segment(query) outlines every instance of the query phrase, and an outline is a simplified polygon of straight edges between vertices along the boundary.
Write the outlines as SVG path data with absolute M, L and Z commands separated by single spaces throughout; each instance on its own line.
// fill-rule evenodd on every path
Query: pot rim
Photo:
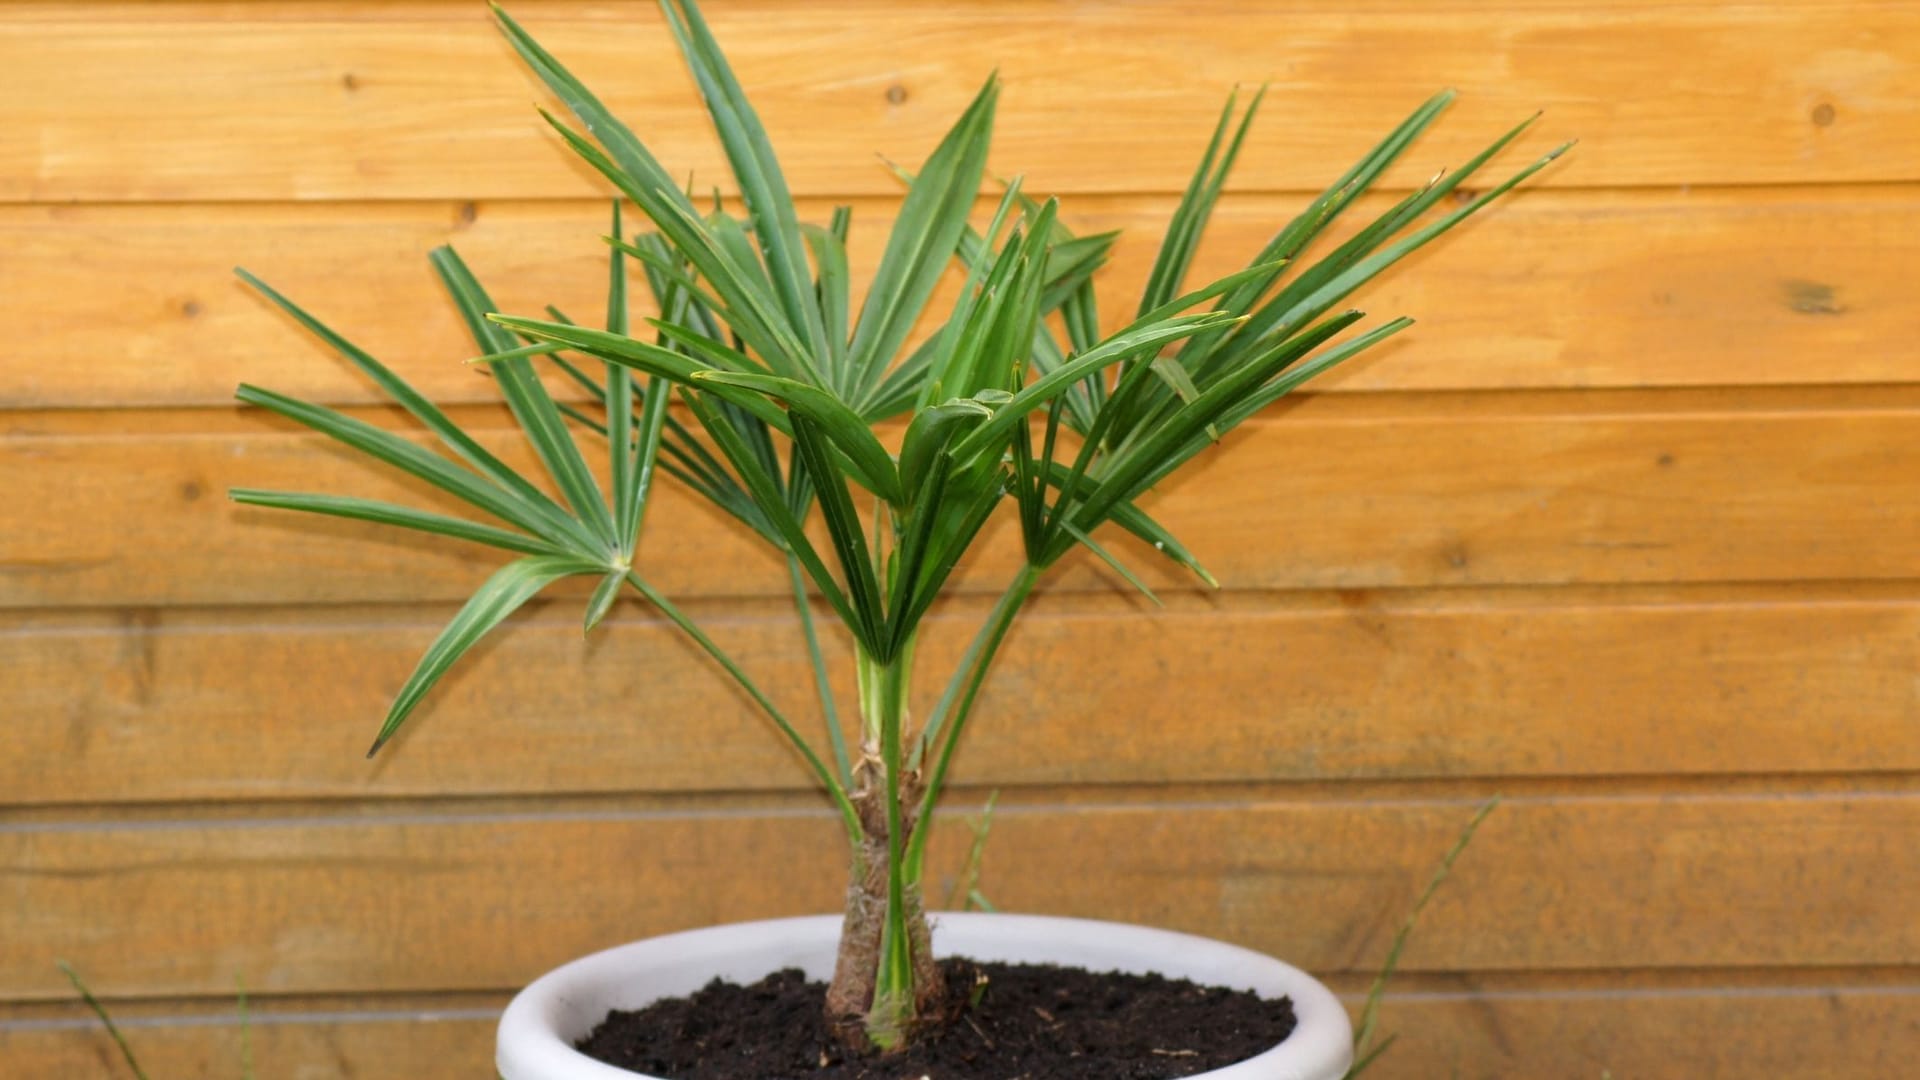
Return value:
M 785 967 L 802 967 L 813 978 L 823 978 L 822 957 L 829 971 L 841 928 L 841 915 L 816 915 L 719 925 L 649 938 L 591 954 L 546 973 L 515 996 L 499 1020 L 495 1063 L 505 1080 L 665 1080 L 600 1063 L 570 1045 L 614 1008 L 632 1008 L 660 997 L 689 992 L 716 976 L 749 981 Z M 1352 1030 L 1345 1008 L 1325 986 L 1303 971 L 1267 955 L 1209 938 L 1132 924 L 1052 916 L 957 912 L 932 914 L 934 947 L 941 955 L 965 955 L 987 960 L 1068 964 L 1096 970 L 1150 971 L 1292 999 L 1298 1023 L 1286 1040 L 1258 1056 L 1186 1080 L 1338 1080 L 1352 1062 Z

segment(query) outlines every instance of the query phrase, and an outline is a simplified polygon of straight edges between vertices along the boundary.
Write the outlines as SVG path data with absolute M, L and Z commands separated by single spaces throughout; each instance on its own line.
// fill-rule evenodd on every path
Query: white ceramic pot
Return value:
M 717 976 L 745 984 L 787 967 L 799 967 L 812 979 L 826 980 L 832 969 L 842 919 L 837 914 L 733 924 L 647 939 L 578 959 L 541 977 L 512 999 L 498 1028 L 496 1063 L 503 1080 L 636 1080 L 637 1074 L 597 1062 L 571 1047 L 612 1009 L 634 1009 L 661 998 L 689 994 Z M 1062 964 L 1098 971 L 1150 972 L 1291 999 L 1299 1024 L 1285 1042 L 1251 1059 L 1198 1075 L 1192 1080 L 1340 1080 L 1350 1065 L 1352 1033 L 1346 1011 L 1332 993 L 1306 973 L 1262 954 L 1209 939 L 1119 923 L 1009 914 L 948 913 L 933 916 L 934 951 L 989 961 Z

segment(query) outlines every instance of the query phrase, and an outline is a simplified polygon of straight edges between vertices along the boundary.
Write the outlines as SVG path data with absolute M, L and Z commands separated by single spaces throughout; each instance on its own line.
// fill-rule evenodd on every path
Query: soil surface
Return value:
M 957 958 L 941 964 L 958 1015 L 938 1027 L 924 1031 L 908 1050 L 888 1056 L 852 1056 L 832 1037 L 824 1018 L 825 983 L 809 983 L 795 968 L 776 973 L 747 987 L 716 981 L 689 997 L 667 999 L 633 1012 L 614 1011 L 576 1047 L 602 1062 L 674 1080 L 1168 1080 L 1214 1069 L 1255 1056 L 1286 1039 L 1297 1023 L 1291 1002 L 1151 975 L 1088 972 L 1077 968 L 973 962 Z

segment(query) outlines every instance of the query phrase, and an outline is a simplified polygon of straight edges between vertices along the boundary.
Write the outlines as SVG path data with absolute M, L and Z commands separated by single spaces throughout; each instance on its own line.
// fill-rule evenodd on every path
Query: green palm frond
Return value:
M 857 404 L 867 404 L 926 305 L 941 277 L 948 271 L 976 197 L 984 167 L 998 93 L 998 83 L 991 78 L 929 158 L 910 185 L 872 283 L 849 349 L 850 383 L 841 389 L 853 395 Z
M 396 697 L 367 755 L 371 757 L 394 736 L 427 693 L 454 663 L 500 623 L 548 585 L 564 577 L 602 572 L 603 566 L 574 556 L 531 556 L 508 564 L 484 582 L 436 639 Z

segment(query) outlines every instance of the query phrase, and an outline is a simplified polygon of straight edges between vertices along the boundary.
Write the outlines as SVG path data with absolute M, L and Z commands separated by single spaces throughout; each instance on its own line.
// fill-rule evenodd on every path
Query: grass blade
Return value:
M 103 1005 L 99 1002 L 72 967 L 64 959 L 55 962 L 88 1007 L 102 1023 L 110 1036 L 116 1044 L 129 1068 L 138 1080 L 148 1080 L 147 1075 L 140 1065 L 130 1045 Z
M 1343 1080 L 1354 1080 L 1367 1070 L 1393 1045 L 1397 1042 L 1398 1034 L 1394 1033 L 1387 1036 L 1357 1059 L 1344 1075 Z
M 1432 875 L 1393 938 L 1385 961 L 1370 986 L 1359 1024 L 1355 1027 L 1354 1044 L 1359 1059 L 1347 1074 L 1347 1080 L 1356 1077 L 1382 1053 L 1393 1040 L 1391 1036 L 1369 1051 L 1369 1046 L 1378 1021 L 1378 1012 L 1386 986 L 1396 969 L 1402 952 L 1420 916 L 1441 887 L 1485 820 L 1502 801 L 1496 796 L 1482 805 L 1465 826 Z
M 980 891 L 979 886 L 982 875 L 986 847 L 992 825 L 994 811 L 1000 791 L 996 788 L 988 796 L 979 819 L 967 823 L 973 835 L 962 873 L 949 892 L 946 906 L 948 910 L 963 910 L 955 905 L 962 902 L 971 908 L 992 912 L 997 910 Z

